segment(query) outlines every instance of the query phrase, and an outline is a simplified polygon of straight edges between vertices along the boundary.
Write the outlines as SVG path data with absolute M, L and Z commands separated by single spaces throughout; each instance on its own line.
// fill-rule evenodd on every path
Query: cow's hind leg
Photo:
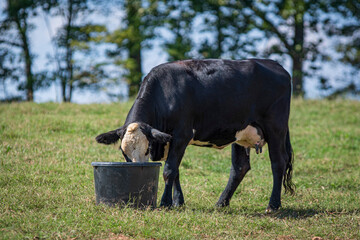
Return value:
M 246 173 L 250 170 L 250 158 L 248 154 L 247 155 L 246 150 L 245 148 L 241 146 L 236 144 L 232 144 L 232 166 L 230 171 L 230 175 L 227 186 L 221 195 L 216 205 L 220 207 L 227 206 L 229 205 L 230 200 L 238 186 L 244 177 Z
M 276 211 L 281 205 L 281 191 L 283 179 L 286 172 L 286 166 L 288 155 L 286 149 L 286 142 L 285 144 L 286 136 L 286 130 L 278 130 L 280 129 L 275 130 L 272 128 L 267 128 L 267 135 L 268 139 L 267 139 L 269 151 L 270 161 L 271 159 L 271 165 L 273 177 L 273 188 L 268 207 L 267 206 L 266 212 L 269 213 Z

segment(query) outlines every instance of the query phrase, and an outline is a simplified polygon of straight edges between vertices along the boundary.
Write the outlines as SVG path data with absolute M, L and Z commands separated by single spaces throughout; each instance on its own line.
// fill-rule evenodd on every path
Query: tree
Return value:
M 37 14 L 38 6 L 49 6 L 49 1 L 18 0 L 8 0 L 6 8 L 4 12 L 6 16 L 0 24 L 0 29 L 1 35 L 0 40 L 0 44 L 9 48 L 14 48 L 21 49 L 21 60 L 24 64 L 24 73 L 26 79 L 24 84 L 19 84 L 19 90 L 26 90 L 26 98 L 29 102 L 34 100 L 34 91 L 43 86 L 44 81 L 43 74 L 34 74 L 33 69 L 33 62 L 34 56 L 31 51 L 31 46 L 29 38 L 29 34 L 33 27 L 29 22 L 29 18 Z
M 158 7 L 158 1 L 152 0 L 123 0 L 125 1 L 121 4 L 125 10 L 125 16 L 122 22 L 123 24 L 120 28 L 111 33 L 107 38 L 107 42 L 115 44 L 116 48 L 108 51 L 108 55 L 114 58 L 115 64 L 123 66 L 128 71 L 124 76 L 129 86 L 129 96 L 133 96 L 138 92 L 141 82 L 143 73 L 142 68 L 142 50 L 150 48 L 149 41 L 156 36 L 154 32 L 155 29 L 160 23 Z
M 351 93 L 349 94 L 360 95 L 360 2 L 355 0 L 337 0 L 331 2 L 330 8 L 332 12 L 338 13 L 343 19 L 343 21 L 337 21 L 329 16 L 327 21 L 331 22 L 331 27 L 327 29 L 328 36 L 335 36 L 338 40 L 335 48 L 340 56 L 336 59 L 349 67 L 351 76 L 347 80 L 347 84 L 342 88 L 336 90 L 328 97 L 335 97 L 339 95 Z
M 3 90 L 4 99 L 0 100 L 3 101 L 10 101 L 14 99 L 21 99 L 21 97 L 17 96 L 10 96 L 7 90 L 7 82 L 8 80 L 13 81 L 18 81 L 19 77 L 20 77 L 21 73 L 19 73 L 19 67 L 17 66 L 17 62 L 18 62 L 16 54 L 15 54 L 8 48 L 0 48 L 0 79 Z
M 54 40 L 54 42 L 58 51 L 55 57 L 55 61 L 57 62 L 57 68 L 54 74 L 54 78 L 60 80 L 63 102 L 71 102 L 74 88 L 79 88 L 88 87 L 99 82 L 105 75 L 101 64 L 94 64 L 90 66 L 82 67 L 85 65 L 75 60 L 75 54 L 90 54 L 91 51 L 90 42 L 99 42 L 100 40 L 106 32 L 105 26 L 93 24 L 88 22 L 82 22 L 80 23 L 77 21 L 80 16 L 92 12 L 89 8 L 87 0 L 65 0 L 58 2 L 57 11 L 56 15 L 62 15 L 65 19 L 65 24 L 58 32 Z
M 303 82 L 304 78 L 304 62 L 309 60 L 312 61 L 318 60 L 321 55 L 319 44 L 323 41 L 319 35 L 311 41 L 305 34 L 311 34 L 315 35 L 319 31 L 319 27 L 327 23 L 321 20 L 320 13 L 325 11 L 328 1 L 298 0 L 294 1 L 290 0 L 278 0 L 276 1 L 265 0 L 254 3 L 247 3 L 253 13 L 251 14 L 253 23 L 257 28 L 265 32 L 266 39 L 273 38 L 277 40 L 268 47 L 266 54 L 268 56 L 272 54 L 283 55 L 287 55 L 292 59 L 292 64 L 293 94 L 297 96 L 304 96 Z
M 169 0 L 171 1 L 165 1 L 167 7 L 166 11 L 164 15 L 167 16 L 164 20 L 164 26 L 173 36 L 169 39 L 165 40 L 164 47 L 165 51 L 169 54 L 168 61 L 182 60 L 192 57 L 190 53 L 194 46 L 190 33 L 191 33 L 192 29 L 193 20 L 196 14 L 193 8 L 191 1 Z
M 219 58 L 224 57 L 237 58 L 241 58 L 247 55 L 248 51 L 254 43 L 256 39 L 249 41 L 244 37 L 246 33 L 253 29 L 253 25 L 250 24 L 249 19 L 250 19 L 246 10 L 246 5 L 244 5 L 244 1 L 230 0 L 213 0 L 199 1 L 193 0 L 192 2 L 195 10 L 199 13 L 201 13 L 205 23 L 202 32 L 214 33 L 215 37 L 213 41 L 206 39 L 202 42 L 199 50 L 200 56 L 207 58 Z

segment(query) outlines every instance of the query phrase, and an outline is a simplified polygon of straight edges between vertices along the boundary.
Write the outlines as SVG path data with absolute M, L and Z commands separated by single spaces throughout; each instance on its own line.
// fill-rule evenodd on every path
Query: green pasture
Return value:
M 343 100 L 331 101 L 309 101 L 295 99 L 292 103 L 290 125 L 291 138 L 295 154 L 294 174 L 293 178 L 297 188 L 295 196 L 283 195 L 281 210 L 273 214 L 265 214 L 272 187 L 272 177 L 267 148 L 258 156 L 251 150 L 251 169 L 232 198 L 229 208 L 219 209 L 214 206 L 227 182 L 230 166 L 230 147 L 221 150 L 193 147 L 188 148 L 180 168 L 180 176 L 186 203 L 184 207 L 172 209 L 138 210 L 127 208 L 96 206 L 91 161 L 124 161 L 116 146 L 108 146 L 97 144 L 94 139 L 96 135 L 121 126 L 132 103 L 82 105 L 49 103 L 42 104 L 28 103 L 0 104 L 0 239 L 311 239 L 315 237 L 326 239 L 360 239 L 360 102 Z M 159 181 L 158 204 L 162 193 L 164 184 L 161 176 Z

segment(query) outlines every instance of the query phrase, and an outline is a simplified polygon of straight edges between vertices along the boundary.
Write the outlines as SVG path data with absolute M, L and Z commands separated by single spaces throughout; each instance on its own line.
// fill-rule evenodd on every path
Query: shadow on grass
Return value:
M 173 211 L 182 212 L 187 211 L 207 213 L 218 213 L 226 215 L 231 215 L 238 216 L 236 215 L 260 218 L 269 217 L 269 218 L 286 219 L 303 219 L 310 218 L 316 215 L 330 216 L 349 215 L 360 214 L 360 209 L 353 209 L 349 210 L 343 209 L 327 209 L 305 208 L 280 208 L 277 212 L 273 213 L 265 213 L 265 209 L 251 208 L 251 209 L 244 208 L 236 209 L 238 208 L 225 207 L 221 208 L 215 207 L 201 207 L 197 208 L 184 205 L 185 206 L 168 209 L 166 211 Z
M 353 209 L 349 210 L 341 209 L 325 209 L 327 210 L 321 209 L 307 208 L 303 209 L 295 208 L 284 208 L 270 215 L 271 216 L 282 219 L 288 218 L 295 219 L 303 219 L 315 216 L 316 215 L 339 216 L 337 215 L 351 215 L 360 213 L 360 209 Z
M 284 209 L 280 209 L 276 212 L 268 215 L 270 216 L 281 219 L 289 218 L 294 219 L 303 219 L 315 216 L 315 215 L 325 213 L 326 211 L 320 209 L 308 208 L 301 209 L 295 208 L 282 208 Z
M 269 214 L 264 212 L 257 212 L 249 213 L 249 211 L 245 211 L 243 214 L 247 216 L 256 217 L 268 217 L 280 219 L 303 219 L 310 218 L 316 215 L 329 216 L 350 215 L 358 214 L 360 213 L 360 209 L 353 209 L 349 210 L 341 209 L 327 209 L 305 208 L 282 208 L 277 211 Z M 242 214 L 241 212 L 238 214 Z

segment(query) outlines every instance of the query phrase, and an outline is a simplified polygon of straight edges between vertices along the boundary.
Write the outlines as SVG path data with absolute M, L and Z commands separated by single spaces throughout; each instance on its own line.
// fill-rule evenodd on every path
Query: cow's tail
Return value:
M 292 181 L 293 166 L 294 160 L 294 155 L 290 140 L 289 128 L 287 131 L 286 137 L 286 141 L 285 145 L 288 158 L 287 160 L 288 160 L 286 164 L 286 168 L 283 180 L 283 185 L 285 189 L 285 193 L 289 192 L 292 196 L 295 192 L 295 186 L 293 182 Z

